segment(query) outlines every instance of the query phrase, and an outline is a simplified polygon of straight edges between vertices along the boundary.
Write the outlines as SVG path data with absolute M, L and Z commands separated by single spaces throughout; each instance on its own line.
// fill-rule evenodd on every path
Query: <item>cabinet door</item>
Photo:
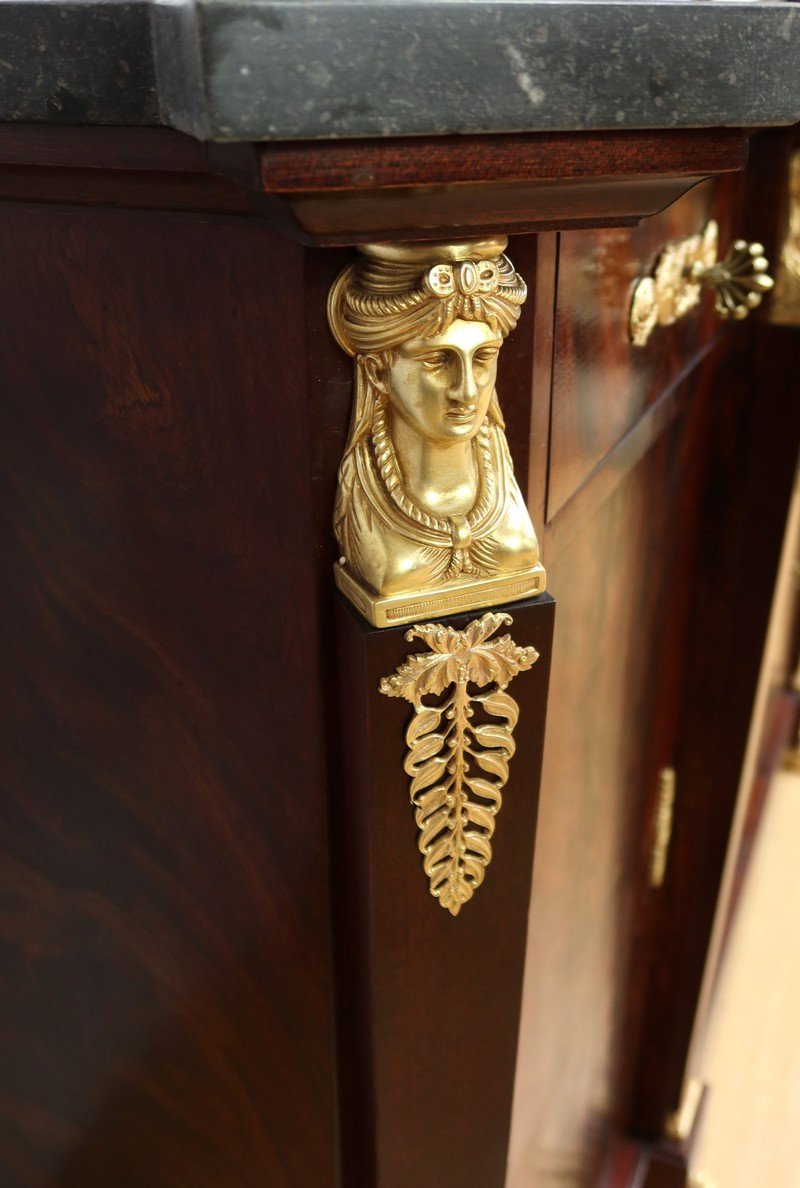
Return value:
M 777 382 L 782 333 L 766 325 L 725 325 L 715 318 L 709 296 L 677 325 L 657 328 L 644 349 L 631 346 L 626 328 L 633 282 L 650 271 L 660 248 L 718 219 L 722 246 L 755 220 L 752 196 L 759 187 L 758 166 L 742 178 L 706 183 L 635 230 L 566 231 L 550 243 L 550 268 L 554 282 L 552 370 L 548 367 L 549 326 L 537 328 L 532 456 L 549 459 L 546 471 L 532 474 L 531 501 L 545 522 L 544 555 L 559 609 L 555 635 L 508 1180 L 510 1186 L 592 1183 L 616 1122 L 653 1139 L 663 1136 L 668 1115 L 678 1107 L 757 676 L 798 438 L 798 419 Z M 654 887 L 651 866 L 658 825 L 659 791 L 674 773 L 677 781 L 671 837 L 663 883 Z

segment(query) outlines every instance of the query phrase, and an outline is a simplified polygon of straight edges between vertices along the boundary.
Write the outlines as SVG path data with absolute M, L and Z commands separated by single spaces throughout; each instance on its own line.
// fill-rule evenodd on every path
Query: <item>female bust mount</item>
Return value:
M 517 321 L 527 288 L 503 252 L 507 240 L 499 238 L 453 244 L 373 244 L 359 248 L 359 258 L 342 272 L 329 293 L 329 323 L 339 345 L 355 359 L 355 393 L 350 430 L 339 474 L 333 525 L 341 554 L 336 570 L 337 585 L 373 624 L 380 626 L 518 600 L 544 591 L 545 576 L 534 529 L 514 475 L 495 387 L 498 351 Z

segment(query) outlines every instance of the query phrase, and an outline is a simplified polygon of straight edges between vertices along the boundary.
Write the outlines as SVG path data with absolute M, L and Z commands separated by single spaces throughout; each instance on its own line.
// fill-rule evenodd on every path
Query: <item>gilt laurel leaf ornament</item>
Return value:
M 532 667 L 539 655 L 533 647 L 519 647 L 508 634 L 492 638 L 501 626 L 513 623 L 509 614 L 489 612 L 460 631 L 438 624 L 417 625 L 406 633 L 406 640 L 421 639 L 430 651 L 410 654 L 392 675 L 381 679 L 380 692 L 388 696 L 406 698 L 415 710 L 406 731 L 407 753 L 403 767 L 410 778 L 410 796 L 419 832 L 418 844 L 432 895 L 455 917 L 480 885 L 492 856 L 491 841 L 515 745 L 512 734 L 519 716 L 519 706 L 505 690 L 515 675 Z M 439 698 L 435 705 L 423 702 L 425 698 Z

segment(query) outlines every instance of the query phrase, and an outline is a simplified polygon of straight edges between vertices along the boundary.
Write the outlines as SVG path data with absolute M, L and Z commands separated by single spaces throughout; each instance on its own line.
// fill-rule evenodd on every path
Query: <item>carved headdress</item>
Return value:
M 501 236 L 485 240 L 452 244 L 373 244 L 360 247 L 361 258 L 343 270 L 329 295 L 328 313 L 331 330 L 344 351 L 352 355 L 387 352 L 413 338 L 441 334 L 456 319 L 486 322 L 504 337 L 514 328 L 527 292 L 525 284 L 503 252 L 508 240 Z

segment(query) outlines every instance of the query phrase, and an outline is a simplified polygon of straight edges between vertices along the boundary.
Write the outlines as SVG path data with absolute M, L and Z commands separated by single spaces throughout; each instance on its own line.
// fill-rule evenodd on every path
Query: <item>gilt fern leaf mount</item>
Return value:
M 489 612 L 460 631 L 440 624 L 416 625 L 405 634 L 409 642 L 420 638 L 430 650 L 409 655 L 393 674 L 380 680 L 380 693 L 407 699 L 415 709 L 406 731 L 407 753 L 403 767 L 410 778 L 410 796 L 419 833 L 418 845 L 432 895 L 455 917 L 481 884 L 492 857 L 491 842 L 515 746 L 512 733 L 519 717 L 519 706 L 505 689 L 517 674 L 531 668 L 539 656 L 534 647 L 519 647 L 508 634 L 492 638 L 501 626 L 513 624 L 510 614 Z

